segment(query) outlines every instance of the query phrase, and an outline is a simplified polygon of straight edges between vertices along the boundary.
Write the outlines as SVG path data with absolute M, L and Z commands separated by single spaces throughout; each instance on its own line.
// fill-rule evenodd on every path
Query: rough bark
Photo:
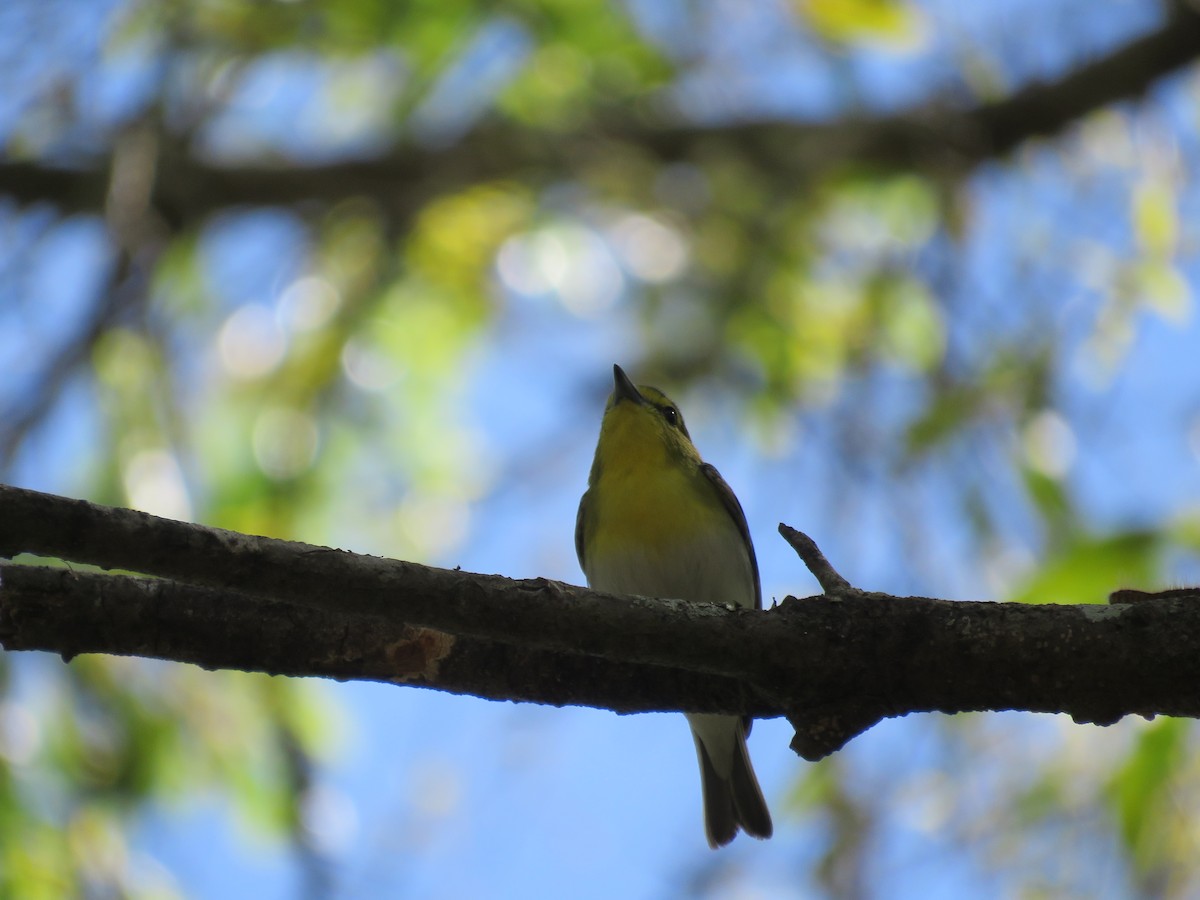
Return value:
M 820 758 L 884 717 L 927 711 L 1021 710 L 1070 713 L 1077 721 L 1109 724 L 1128 714 L 1200 716 L 1200 596 L 1197 591 L 1117 594 L 1118 604 L 1075 606 L 951 601 L 863 592 L 848 585 L 804 534 L 780 528 L 826 589 L 825 596 L 787 600 L 762 612 L 663 600 L 615 597 L 544 579 L 521 580 L 440 569 L 160 519 L 149 515 L 0 485 L 0 558 L 25 553 L 149 573 L 150 579 L 13 563 L 0 565 L 0 641 L 7 650 L 40 649 L 71 656 L 84 652 L 131 654 L 277 674 L 382 680 L 498 699 L 595 706 L 625 712 L 680 709 L 788 717 L 798 730 L 792 746 L 807 759 Z

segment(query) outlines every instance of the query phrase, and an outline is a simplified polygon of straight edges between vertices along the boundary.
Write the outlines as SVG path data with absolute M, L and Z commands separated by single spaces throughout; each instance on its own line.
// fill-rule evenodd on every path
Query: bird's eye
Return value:
M 679 418 L 677 409 L 672 406 L 664 406 L 661 410 L 664 417 L 670 425 L 677 426 Z

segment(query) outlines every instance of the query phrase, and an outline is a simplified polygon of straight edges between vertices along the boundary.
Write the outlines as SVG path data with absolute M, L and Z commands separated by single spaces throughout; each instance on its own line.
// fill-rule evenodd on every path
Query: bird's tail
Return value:
M 688 715 L 700 765 L 707 840 L 713 849 L 729 844 L 740 829 L 752 837 L 763 839 L 771 837 L 773 830 L 770 814 L 750 760 L 746 743 L 746 731 L 741 717 L 709 715 Z

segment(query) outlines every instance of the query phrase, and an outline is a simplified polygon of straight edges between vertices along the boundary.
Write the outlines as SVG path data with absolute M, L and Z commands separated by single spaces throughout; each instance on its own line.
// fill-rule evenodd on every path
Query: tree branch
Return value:
M 235 206 L 286 205 L 309 199 L 330 205 L 355 196 L 369 195 L 403 222 L 430 197 L 484 180 L 503 178 L 559 180 L 615 153 L 643 153 L 662 163 L 695 162 L 713 154 L 744 158 L 753 167 L 790 183 L 802 183 L 837 165 L 856 164 L 958 177 L 982 161 L 1002 156 L 1030 138 L 1053 135 L 1092 111 L 1141 94 L 1157 81 L 1200 57 L 1200 15 L 1190 3 L 1172 2 L 1159 28 L 1053 82 L 1033 84 L 1003 99 L 962 111 L 941 103 L 907 114 L 882 118 L 852 118 L 829 123 L 744 123 L 714 127 L 647 125 L 633 119 L 613 120 L 566 135 L 540 133 L 511 124 L 493 123 L 475 129 L 452 147 L 426 148 L 409 144 L 375 160 L 303 167 L 210 165 L 163 143 L 151 204 L 172 227 L 188 227 L 219 211 Z M 101 159 L 79 168 L 61 169 L 34 162 L 0 163 L 0 191 L 23 203 L 50 201 L 66 212 L 102 210 L 108 188 L 110 161 Z
M 392 617 L 408 624 L 534 648 L 617 658 L 627 662 L 681 665 L 697 671 L 741 677 L 744 671 L 723 657 L 731 630 L 752 630 L 753 617 L 739 616 L 729 619 L 721 607 L 675 600 L 617 597 L 541 578 L 516 580 L 498 576 L 454 571 L 174 521 L 133 510 L 116 508 L 0 485 L 0 558 L 29 553 L 109 568 L 118 568 L 332 612 L 372 617 Z M 689 646 L 670 647 L 682 620 L 696 623 Z
M 403 684 L 498 700 L 513 700 L 555 705 L 587 705 L 627 712 L 677 708 L 696 696 L 710 696 L 719 705 L 770 712 L 770 705 L 732 679 L 671 669 L 533 649 L 412 626 L 388 617 L 364 616 L 248 597 L 234 592 L 158 579 L 75 571 L 68 568 L 0 563 L 0 640 L 7 650 L 45 650 L 70 659 L 82 653 L 105 653 L 187 662 L 209 669 L 232 669 L 288 676 L 316 676 Z
M 624 712 L 673 709 L 788 717 L 798 731 L 792 746 L 807 758 L 820 758 L 884 717 L 923 711 L 1021 710 L 1070 713 L 1077 721 L 1109 724 L 1127 714 L 1200 716 L 1200 604 L 1190 595 L 1129 604 L 1082 606 L 987 603 L 870 594 L 846 585 L 836 599 L 790 597 L 774 610 L 758 611 L 666 600 L 614 597 L 543 579 L 517 580 L 445 570 L 176 522 L 0 485 L 0 557 L 25 551 L 164 576 L 150 579 L 10 564 L 0 566 L 0 641 L 8 649 L 134 654 L 281 674 L 384 680 L 499 699 L 598 706 Z

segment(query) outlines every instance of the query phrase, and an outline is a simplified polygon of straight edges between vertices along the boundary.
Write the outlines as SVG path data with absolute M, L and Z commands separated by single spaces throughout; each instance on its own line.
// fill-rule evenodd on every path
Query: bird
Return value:
M 590 588 L 600 591 L 761 609 L 760 576 L 746 518 L 737 497 L 715 468 L 702 460 L 691 439 L 678 407 L 658 389 L 633 383 L 619 365 L 613 365 L 614 387 L 605 409 L 587 488 L 578 507 L 575 537 L 577 556 Z M 772 819 L 750 760 L 746 741 L 751 719 L 733 715 L 687 713 L 700 768 L 706 839 L 713 850 L 730 843 L 740 831 L 763 840 L 773 835 Z

